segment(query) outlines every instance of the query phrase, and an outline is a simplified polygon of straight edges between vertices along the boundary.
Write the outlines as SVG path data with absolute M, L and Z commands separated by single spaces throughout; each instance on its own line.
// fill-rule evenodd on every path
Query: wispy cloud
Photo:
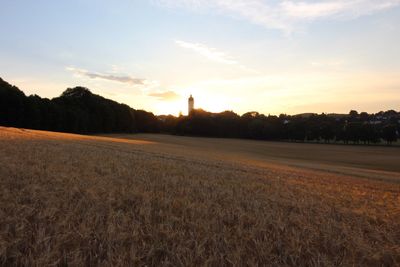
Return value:
M 238 64 L 238 62 L 234 60 L 229 56 L 226 53 L 218 51 L 217 49 L 209 47 L 203 44 L 197 43 L 192 43 L 179 40 L 175 40 L 175 43 L 181 47 L 189 49 L 193 51 L 210 60 L 225 64 L 229 64 L 231 65 Z
M 313 20 L 316 19 L 338 19 L 342 18 L 347 19 L 351 19 L 370 14 L 386 9 L 395 7 L 400 5 L 400 0 L 345 0 L 347 1 L 339 0 L 335 1 L 317 2 L 304 2 L 284 1 L 280 6 L 284 15 L 296 20 L 303 19 Z
M 167 101 L 174 100 L 179 98 L 179 95 L 172 91 L 167 91 L 163 92 L 156 92 L 148 94 L 149 96 L 157 98 L 159 100 L 163 100 Z
M 154 3 L 172 8 L 185 8 L 193 10 L 215 10 L 222 14 L 241 19 L 269 28 L 279 29 L 288 32 L 293 31 L 299 24 L 306 23 L 317 20 L 348 19 L 352 19 L 399 6 L 400 0 L 348 0 L 312 1 L 308 0 L 300 1 L 291 1 L 287 0 L 283 1 L 267 0 L 151 0 Z
M 175 43 L 179 46 L 186 49 L 189 49 L 198 54 L 212 61 L 213 61 L 224 64 L 230 65 L 234 65 L 245 71 L 254 73 L 258 73 L 257 71 L 247 67 L 243 65 L 231 57 L 231 56 L 224 52 L 220 51 L 215 48 L 209 47 L 203 44 L 199 43 L 195 43 L 187 42 L 179 40 L 175 40 Z
M 79 76 L 82 76 L 87 77 L 91 79 L 100 79 L 108 81 L 118 82 L 133 85 L 142 85 L 150 84 L 148 83 L 150 82 L 145 79 L 137 78 L 129 76 L 118 75 L 112 74 L 107 74 L 95 72 L 91 72 L 87 70 L 73 67 L 67 67 L 66 70 L 70 71 Z

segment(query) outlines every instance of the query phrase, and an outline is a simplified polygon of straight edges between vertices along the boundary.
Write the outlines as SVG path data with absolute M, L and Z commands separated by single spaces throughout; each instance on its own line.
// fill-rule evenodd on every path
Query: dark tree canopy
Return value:
M 246 113 L 241 116 L 231 111 L 212 113 L 199 109 L 193 110 L 189 116 L 156 116 L 152 113 L 142 110 L 135 110 L 125 104 L 121 104 L 92 93 L 88 88 L 82 87 L 67 88 L 59 97 L 51 99 L 42 98 L 36 95 L 26 96 L 21 90 L 0 79 L 0 125 L 55 131 L 79 133 L 110 133 L 117 132 L 132 133 L 136 132 L 151 133 L 163 132 L 171 134 L 214 137 L 245 138 L 249 139 L 306 142 L 317 142 L 353 144 L 373 144 L 383 142 L 390 144 L 398 140 L 400 128 L 400 113 L 393 110 L 379 112 L 375 114 L 370 114 L 353 110 L 346 114 L 314 114 L 308 113 L 291 116 L 283 114 L 276 116 L 266 116 L 255 111 Z
M 126 105 L 118 103 L 95 94 L 91 93 L 89 89 L 82 87 L 69 88 L 63 92 L 60 96 L 50 100 L 34 95 L 26 97 L 24 93 L 17 88 L 0 79 L 0 125 L 57 131 L 79 133 L 105 133 L 118 132 L 133 133 L 139 130 L 145 132 L 157 132 L 159 120 L 151 113 L 143 111 L 137 111 Z M 140 118 L 145 117 L 145 120 L 140 120 L 140 125 L 137 121 L 136 117 Z

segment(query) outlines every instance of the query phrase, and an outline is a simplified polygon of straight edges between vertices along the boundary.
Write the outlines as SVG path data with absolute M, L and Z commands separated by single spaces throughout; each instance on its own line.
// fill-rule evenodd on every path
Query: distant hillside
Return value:
M 91 93 L 89 89 L 82 87 L 69 88 L 58 97 L 52 99 L 42 98 L 36 95 L 27 96 L 18 88 L 9 84 L 0 78 L 0 125 L 67 132 L 82 133 L 99 133 L 124 132 L 128 133 L 139 132 L 158 132 L 158 119 L 151 113 L 141 110 L 135 110 L 124 104 L 121 104 L 98 95 Z

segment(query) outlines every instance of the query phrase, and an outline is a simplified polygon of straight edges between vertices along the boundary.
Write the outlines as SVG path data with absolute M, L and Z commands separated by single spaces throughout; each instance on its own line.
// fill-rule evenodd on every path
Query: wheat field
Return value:
M 400 150 L 380 148 L 372 155 L 363 154 L 355 148 L 354 153 L 342 160 L 325 159 L 317 153 L 318 147 L 303 149 L 305 155 L 272 157 L 265 142 L 143 135 L 87 136 L 1 127 L 0 133 L 0 266 L 400 266 L 400 180 L 396 162 L 400 163 Z M 326 146 L 330 149 L 350 149 L 336 146 Z M 306 155 L 315 154 L 315 163 Z M 387 165 L 381 162 L 382 157 L 387 159 Z M 376 168 L 370 167 L 372 162 L 376 162 Z

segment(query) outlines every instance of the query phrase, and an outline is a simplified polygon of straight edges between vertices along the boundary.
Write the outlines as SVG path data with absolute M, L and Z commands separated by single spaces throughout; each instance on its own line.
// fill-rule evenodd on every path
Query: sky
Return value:
M 29 94 L 50 98 L 59 96 L 67 87 L 85 86 L 95 93 L 138 109 L 143 109 L 159 114 L 187 114 L 187 99 L 191 93 L 195 100 L 195 107 L 214 112 L 229 110 L 242 114 L 251 110 L 266 114 L 332 113 L 347 113 L 352 109 L 370 112 L 393 109 L 400 110 L 400 0 L 154 0 L 71 0 L 65 1 L 43 0 L 0 0 L 0 77 Z

